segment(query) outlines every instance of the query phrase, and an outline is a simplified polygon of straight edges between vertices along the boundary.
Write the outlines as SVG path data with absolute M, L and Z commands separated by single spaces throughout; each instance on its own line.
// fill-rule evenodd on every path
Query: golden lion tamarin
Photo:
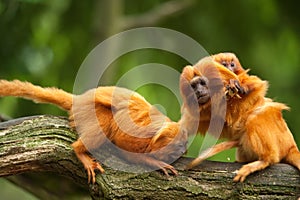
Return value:
M 213 60 L 214 61 L 222 65 L 231 71 L 238 75 L 244 72 L 246 70 L 244 69 L 243 69 L 238 59 L 234 53 L 226 52 L 225 53 L 221 53 L 217 54 L 211 56 Z
M 100 87 L 88 91 L 81 95 L 74 95 L 59 89 L 53 88 L 43 88 L 32 84 L 28 82 L 0 80 L 0 96 L 14 96 L 29 99 L 39 103 L 51 103 L 69 112 L 70 126 L 78 132 L 79 138 L 72 145 L 76 155 L 87 171 L 88 177 L 88 182 L 95 183 L 95 174 L 94 170 L 104 171 L 101 165 L 88 153 L 93 150 L 101 146 L 104 142 L 109 141 L 125 152 L 124 156 L 129 162 L 145 165 L 154 169 L 161 169 L 167 176 L 169 169 L 173 174 L 177 175 L 177 171 L 167 162 L 172 162 L 186 152 L 187 135 L 185 130 L 181 127 L 179 123 L 173 122 L 145 100 L 142 96 L 132 91 L 122 88 L 110 86 Z M 138 153 L 131 156 L 125 153 L 127 152 Z
M 256 171 L 261 170 L 273 164 L 280 162 L 288 163 L 300 169 L 300 154 L 293 137 L 282 116 L 282 110 L 290 109 L 284 104 L 275 102 L 265 96 L 268 86 L 267 82 L 262 80 L 255 76 L 248 75 L 246 70 L 242 68 L 238 60 L 234 54 L 218 54 L 213 56 L 203 59 L 193 67 L 188 66 L 184 69 L 181 78 L 181 82 L 185 82 L 189 81 L 192 86 L 195 79 L 204 79 L 208 80 L 207 82 L 197 84 L 209 86 L 210 83 L 206 76 L 203 72 L 216 69 L 219 73 L 218 77 L 222 79 L 224 96 L 226 95 L 226 111 L 223 129 L 221 133 L 221 137 L 228 139 L 228 141 L 218 144 L 205 151 L 188 166 L 188 169 L 198 164 L 205 159 L 219 152 L 233 147 L 237 147 L 236 161 L 241 162 L 247 162 L 237 173 L 233 181 L 238 181 L 243 182 L 248 175 Z M 198 99 L 200 112 L 199 129 L 200 133 L 205 134 L 209 125 L 211 116 L 211 108 L 214 106 L 211 100 L 205 101 L 201 95 L 196 95 Z M 187 95 L 185 91 L 181 91 L 183 95 Z M 186 85 L 186 83 L 181 83 L 181 85 Z M 194 90 L 195 94 L 199 91 Z M 186 103 L 184 107 L 189 106 Z M 186 107 L 185 110 L 190 110 Z

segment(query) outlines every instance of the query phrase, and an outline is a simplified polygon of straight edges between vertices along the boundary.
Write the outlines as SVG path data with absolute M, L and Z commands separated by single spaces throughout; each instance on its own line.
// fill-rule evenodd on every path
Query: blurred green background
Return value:
M 238 1 L 234 0 L 221 1 L 215 0 L 150 0 L 97 0 L 84 1 L 58 0 L 0 0 L 0 35 L 1 39 L 0 54 L 0 78 L 26 80 L 44 86 L 55 86 L 70 92 L 73 91 L 73 84 L 78 70 L 84 59 L 93 48 L 110 36 L 131 28 L 147 26 L 156 26 L 176 30 L 193 38 L 211 54 L 227 51 L 236 53 L 245 68 L 251 68 L 251 74 L 255 74 L 268 81 L 270 85 L 268 96 L 291 107 L 291 112 L 284 112 L 285 118 L 299 146 L 300 138 L 298 131 L 300 127 L 300 104 L 299 100 L 300 82 L 300 52 L 300 22 L 299 1 L 293 0 L 286 1 L 272 0 L 257 1 L 251 0 Z M 180 72 L 185 65 L 190 64 L 185 60 L 171 53 L 154 50 L 141 50 L 126 54 L 116 61 L 106 72 L 101 84 L 106 85 L 114 85 L 123 74 L 136 66 L 147 63 L 160 63 L 170 66 Z M 26 100 L 8 97 L 0 99 L 0 114 L 14 118 L 31 115 L 42 114 L 66 115 L 66 113 L 50 105 L 38 105 Z M 180 116 L 180 106 L 173 94 L 167 89 L 159 86 L 145 85 L 137 90 L 151 103 L 162 105 L 168 116 L 174 120 L 178 120 Z M 0 179 L 0 191 L 3 199 L 19 199 L 17 194 L 4 179 Z M 213 160 L 234 161 L 234 151 L 230 151 L 213 158 Z M 189 156 L 197 156 L 200 137 L 189 151 Z M 35 199 L 30 196 L 26 199 Z

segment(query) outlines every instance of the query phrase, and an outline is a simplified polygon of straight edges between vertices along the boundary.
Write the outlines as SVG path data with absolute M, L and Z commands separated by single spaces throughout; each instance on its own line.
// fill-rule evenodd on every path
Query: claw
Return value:
M 92 183 L 90 182 L 95 183 L 95 174 L 93 170 L 94 169 L 89 169 L 91 168 L 87 169 L 88 179 L 88 183 Z
M 88 183 L 93 183 L 93 185 L 96 181 L 96 177 L 95 179 L 96 173 L 95 175 L 95 170 L 99 170 L 102 173 L 106 172 L 104 170 L 98 162 L 93 160 L 91 160 L 88 162 L 82 163 L 84 164 L 84 168 L 86 169 L 88 177 Z
M 240 84 L 238 80 L 233 80 L 233 83 L 236 88 L 238 91 L 238 93 L 243 94 L 245 94 L 246 93 L 244 89 Z
M 246 167 L 242 168 L 239 170 L 237 170 L 233 173 L 236 173 L 236 175 L 233 180 L 235 182 L 244 182 L 244 181 L 249 174 L 249 171 L 248 173 L 244 170 L 245 168 Z
M 243 88 L 241 87 L 239 82 L 237 81 L 239 80 L 231 79 L 230 80 L 228 85 L 226 85 L 225 95 L 230 98 L 235 97 L 240 98 L 242 97 L 238 94 L 244 94 L 245 92 Z
M 240 99 L 241 99 L 241 96 L 238 94 L 235 95 L 235 96 Z
M 98 162 L 93 163 L 97 165 L 93 168 L 98 170 L 102 173 L 106 172 L 105 171 L 102 167 Z
M 165 168 L 161 168 L 161 169 L 166 176 L 168 177 L 169 176 L 168 172 Z
M 177 170 L 172 166 L 170 165 L 168 165 L 164 167 L 165 171 L 167 171 L 166 169 L 170 170 L 171 171 L 173 175 L 177 176 L 178 174 Z M 168 172 L 167 173 L 167 175 L 169 175 Z
M 246 177 L 246 176 L 239 174 L 238 175 L 237 174 L 233 180 L 235 182 L 244 182 L 244 181 Z
M 169 176 L 168 169 L 173 175 L 177 176 L 178 174 L 177 170 L 172 166 L 168 164 L 164 163 L 160 165 L 160 168 L 166 176 Z
M 169 168 L 169 169 L 176 177 L 178 175 L 178 171 L 172 167 L 173 168 Z
M 261 170 L 269 166 L 270 164 L 269 162 L 261 160 L 257 160 L 259 161 L 256 161 L 249 163 L 245 165 L 243 165 L 243 167 L 237 171 L 237 174 L 233 180 L 233 181 L 238 182 L 243 182 L 249 174 L 253 173 L 253 172 Z
M 98 170 L 102 173 L 104 173 L 104 170 L 98 162 L 93 161 L 93 162 L 87 165 L 85 165 L 85 167 L 87 171 L 88 179 L 88 183 L 93 183 L 93 185 L 96 181 L 96 177 L 95 179 L 96 174 L 95 174 L 94 170 Z

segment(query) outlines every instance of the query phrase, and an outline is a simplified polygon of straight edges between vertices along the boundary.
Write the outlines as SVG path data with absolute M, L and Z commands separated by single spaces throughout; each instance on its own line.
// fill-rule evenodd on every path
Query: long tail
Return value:
M 190 169 L 199 164 L 206 159 L 222 151 L 230 149 L 239 145 L 239 142 L 237 141 L 227 141 L 220 143 L 213 146 L 214 147 L 209 148 L 201 153 L 200 155 L 189 164 L 187 165 L 186 169 Z
M 0 80 L 0 96 L 14 96 L 32 100 L 38 103 L 49 103 L 54 104 L 63 109 L 68 111 L 72 108 L 72 103 L 73 95 L 62 90 L 55 88 L 43 88 L 39 86 L 34 85 L 28 82 L 22 82 L 18 80 L 10 81 L 4 80 Z

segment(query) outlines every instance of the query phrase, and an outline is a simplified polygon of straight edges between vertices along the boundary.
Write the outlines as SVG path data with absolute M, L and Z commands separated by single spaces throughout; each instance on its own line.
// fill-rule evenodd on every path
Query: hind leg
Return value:
M 285 148 L 283 144 L 279 142 L 280 133 L 281 133 L 276 123 L 272 123 L 276 120 L 271 117 L 278 116 L 273 113 L 273 111 L 269 113 L 262 110 L 259 112 L 249 116 L 245 125 L 245 131 L 244 135 L 240 138 L 240 146 L 238 152 L 238 161 L 249 162 L 248 164 L 242 166 L 238 171 L 234 181 L 238 181 L 243 182 L 248 175 L 254 172 L 264 169 L 269 166 L 276 163 L 280 162 L 282 158 L 281 155 L 282 148 Z
M 91 183 L 95 183 L 95 174 L 94 170 L 98 170 L 102 173 L 104 173 L 104 170 L 100 164 L 93 158 L 89 155 L 87 150 L 86 148 L 80 139 L 79 139 L 73 143 L 72 146 L 78 159 L 81 161 L 84 167 L 87 171 L 88 177 L 88 183 L 93 182 Z
M 272 144 L 268 142 L 272 140 L 263 140 L 263 139 L 258 136 L 260 135 L 253 132 L 252 132 L 250 136 L 245 136 L 248 137 L 243 139 L 245 139 L 239 148 L 237 152 L 237 161 L 240 162 L 248 162 L 250 163 L 244 165 L 238 170 L 237 174 L 234 179 L 235 182 L 243 182 L 248 175 L 254 172 L 264 169 L 269 166 L 280 161 L 278 151 L 278 149 L 273 146 L 272 145 Z
M 264 169 L 274 163 L 279 162 L 278 155 L 276 149 L 273 149 L 271 145 L 267 145 L 269 144 L 265 141 L 263 141 L 258 137 L 256 137 L 253 133 L 242 145 L 238 148 L 237 153 L 237 161 L 240 162 L 249 162 L 249 163 L 242 166 L 237 172 L 237 174 L 233 180 L 236 182 L 243 182 L 248 175 L 254 172 Z

